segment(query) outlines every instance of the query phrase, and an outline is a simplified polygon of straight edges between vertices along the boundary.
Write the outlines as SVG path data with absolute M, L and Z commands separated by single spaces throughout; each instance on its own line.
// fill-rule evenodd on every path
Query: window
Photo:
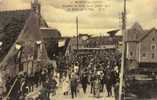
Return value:
M 152 54 L 152 59 L 156 58 L 155 57 L 155 54 L 153 52 Z
M 130 52 L 130 56 L 133 56 L 133 52 Z
M 152 50 L 156 49 L 155 48 L 154 44 L 152 47 Z
M 152 41 L 155 41 L 155 38 L 153 36 Z
M 146 54 L 144 53 L 143 52 L 142 57 L 146 57 Z
M 152 44 L 151 47 L 152 50 L 155 50 L 156 49 L 156 45 L 154 44 Z

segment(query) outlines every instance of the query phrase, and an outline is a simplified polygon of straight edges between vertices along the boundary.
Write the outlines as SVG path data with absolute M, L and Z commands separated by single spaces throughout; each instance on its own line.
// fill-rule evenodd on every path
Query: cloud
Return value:
M 91 2 L 95 1 L 100 2 L 105 5 L 104 9 L 100 11 L 100 9 L 94 10 L 95 11 L 86 10 L 84 10 L 88 8 L 84 7 L 83 6 L 83 11 L 67 11 L 67 9 L 63 6 L 67 5 L 78 6 L 78 4 L 74 4 L 76 0 L 40 0 L 42 7 L 42 15 L 46 20 L 52 28 L 56 28 L 61 31 L 63 35 L 75 35 L 76 31 L 76 16 L 80 17 L 79 18 L 79 32 L 81 33 L 85 33 L 96 34 L 105 33 L 105 31 L 111 29 L 120 28 L 121 22 L 121 18 L 120 20 L 121 13 L 123 10 L 123 0 L 78 0 L 76 1 L 80 3 L 83 2 L 83 4 L 81 5 L 87 6 L 89 2 Z M 157 5 L 157 0 L 127 0 L 127 26 L 130 27 L 134 22 L 138 22 L 145 28 L 157 27 L 157 8 L 156 3 Z M 7 9 L 23 9 L 30 8 L 30 4 L 31 0 L 3 0 L 1 3 L 0 9 L 2 10 Z M 97 4 L 93 5 L 96 6 L 96 5 Z

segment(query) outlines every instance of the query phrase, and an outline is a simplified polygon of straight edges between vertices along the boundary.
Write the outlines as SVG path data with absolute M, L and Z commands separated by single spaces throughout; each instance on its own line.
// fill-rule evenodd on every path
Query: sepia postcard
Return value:
M 157 100 L 157 0 L 0 0 L 0 100 Z

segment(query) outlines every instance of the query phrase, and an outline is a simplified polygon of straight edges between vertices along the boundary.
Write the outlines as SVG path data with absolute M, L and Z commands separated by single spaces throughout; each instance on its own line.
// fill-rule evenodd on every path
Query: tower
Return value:
M 39 1 L 40 0 L 32 0 L 31 4 L 31 8 L 32 10 L 40 15 L 41 11 L 41 5 Z

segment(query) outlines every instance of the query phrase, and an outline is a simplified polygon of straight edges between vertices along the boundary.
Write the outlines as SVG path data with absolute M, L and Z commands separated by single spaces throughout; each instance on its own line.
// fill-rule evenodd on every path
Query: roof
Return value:
M 17 42 L 24 41 L 22 42 L 34 41 L 38 41 L 42 39 L 42 35 L 41 35 L 39 23 L 38 19 L 39 19 L 38 15 L 34 13 L 31 13 L 27 21 L 26 22 L 24 27 L 21 33 L 23 34 L 20 34 L 17 40 Z
M 132 41 L 136 42 L 139 41 L 140 38 L 144 35 L 145 35 L 145 32 L 139 23 L 135 22 L 130 29 L 127 30 L 127 41 Z
M 3 42 L 5 46 L 5 47 L 2 48 L 1 52 L 0 56 L 1 54 L 0 60 L 0 62 L 7 53 L 12 45 L 15 41 L 17 37 L 21 31 L 24 26 L 25 22 L 28 18 L 30 14 L 31 10 L 27 9 L 26 10 L 22 10 L 6 11 L 1 11 L 0 14 L 0 31 L 1 29 L 0 33 L 2 37 L 1 36 L 0 41 L 4 41 Z
M 0 11 L 0 28 L 3 29 L 6 25 L 10 24 L 10 22 L 14 20 L 18 20 L 19 22 L 16 23 L 24 23 L 25 21 L 28 17 L 31 10 L 32 9 L 26 9 L 24 10 L 14 10 Z
M 0 11 L 0 41 L 3 41 L 5 47 L 2 47 L 2 49 L 0 53 L 1 57 L 0 55 L 0 62 L 8 52 L 11 47 L 19 35 L 19 34 L 23 28 L 26 22 L 26 21 L 30 15 L 30 13 L 33 11 L 30 9 L 26 9 L 22 10 L 14 10 Z M 47 27 L 47 25 L 45 21 L 42 17 L 41 15 L 40 17 L 40 25 L 43 26 Z
M 155 28 L 150 29 L 152 30 L 146 30 L 145 35 L 144 35 L 138 40 L 141 41 L 147 37 L 151 32 L 152 34 L 152 31 L 157 31 L 157 29 Z
M 36 14 L 32 12 L 29 17 L 26 21 L 26 22 L 23 29 L 22 30 L 16 40 L 11 47 L 9 51 L 2 61 L 1 64 L 2 66 L 3 64 L 3 66 L 7 64 L 7 65 L 11 65 L 15 63 L 15 57 L 18 51 L 15 47 L 16 45 L 16 43 L 18 43 L 23 46 L 26 47 L 31 47 L 29 48 L 33 47 L 35 42 L 41 40 L 42 40 L 42 35 L 40 31 L 39 20 L 39 16 Z M 42 48 L 44 52 L 43 52 L 41 60 L 42 59 L 48 59 L 47 53 L 45 49 L 45 47 Z M 30 50 L 32 49 L 28 49 L 26 50 Z
M 116 34 L 119 30 L 120 29 L 115 29 L 117 30 L 113 30 L 106 32 L 111 36 L 115 36 Z
M 44 38 L 60 38 L 61 36 L 61 34 L 59 30 L 51 28 L 47 28 L 43 27 L 45 28 L 40 28 L 40 29 L 43 34 Z
M 134 23 L 134 24 L 131 28 L 127 30 L 127 42 L 140 42 L 141 41 L 149 35 L 152 31 L 157 31 L 155 30 L 157 29 L 153 28 L 150 30 L 144 30 L 139 23 L 135 22 L 137 23 Z

